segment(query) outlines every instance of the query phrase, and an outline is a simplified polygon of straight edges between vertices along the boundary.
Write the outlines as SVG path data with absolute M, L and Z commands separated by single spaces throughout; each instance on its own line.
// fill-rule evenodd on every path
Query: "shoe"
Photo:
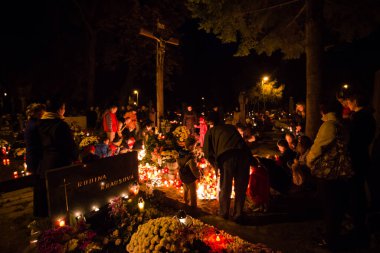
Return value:
M 321 240 L 317 242 L 317 246 L 321 248 L 328 248 L 329 245 L 325 239 L 321 239 Z
M 229 216 L 230 215 L 227 214 L 223 215 L 219 215 L 219 217 L 224 218 L 222 219 L 228 220 Z
M 232 218 L 232 221 L 238 224 L 243 224 L 245 219 L 244 219 L 243 215 L 239 215 L 241 216 L 236 216 Z

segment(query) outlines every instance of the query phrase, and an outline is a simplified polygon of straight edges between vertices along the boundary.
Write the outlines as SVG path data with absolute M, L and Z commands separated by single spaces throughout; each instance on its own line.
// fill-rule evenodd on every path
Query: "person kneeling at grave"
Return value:
M 180 178 L 183 183 L 184 193 L 184 201 L 187 206 L 189 203 L 189 198 L 190 196 L 190 206 L 195 208 L 197 207 L 197 203 L 196 180 L 200 177 L 200 173 L 195 161 L 195 158 L 192 151 L 196 142 L 195 138 L 188 138 L 185 145 L 186 149 L 185 151 L 181 152 L 179 158 L 177 159 L 179 167 L 179 174 Z

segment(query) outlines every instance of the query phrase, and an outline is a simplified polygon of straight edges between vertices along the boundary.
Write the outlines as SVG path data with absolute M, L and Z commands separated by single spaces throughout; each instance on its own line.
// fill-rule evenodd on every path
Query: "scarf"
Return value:
M 51 112 L 46 112 L 42 115 L 41 119 L 64 119 L 62 118 L 61 118 L 59 114 Z

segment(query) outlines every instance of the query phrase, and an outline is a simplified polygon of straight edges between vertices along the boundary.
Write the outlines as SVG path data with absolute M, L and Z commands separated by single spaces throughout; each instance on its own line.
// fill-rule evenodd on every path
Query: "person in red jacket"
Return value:
M 118 122 L 116 114 L 117 110 L 118 109 L 116 105 L 111 105 L 108 110 L 104 113 L 103 120 L 103 128 L 107 135 L 111 143 L 114 140 L 116 132 L 118 131 Z

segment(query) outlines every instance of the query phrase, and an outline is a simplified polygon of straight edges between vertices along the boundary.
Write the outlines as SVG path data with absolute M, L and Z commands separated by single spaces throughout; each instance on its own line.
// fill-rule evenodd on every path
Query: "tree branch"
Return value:
M 287 29 L 289 27 L 294 23 L 299 16 L 303 13 L 305 9 L 305 5 L 303 5 L 303 6 L 294 18 L 287 24 L 285 28 Z

